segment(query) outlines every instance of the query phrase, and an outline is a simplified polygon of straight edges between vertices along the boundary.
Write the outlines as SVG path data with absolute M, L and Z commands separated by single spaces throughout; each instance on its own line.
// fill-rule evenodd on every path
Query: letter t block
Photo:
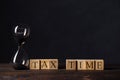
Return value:
M 39 70 L 40 68 L 40 63 L 39 59 L 30 59 L 30 69 L 33 70 Z
M 77 66 L 77 64 L 76 60 L 72 59 L 66 59 L 66 70 L 76 70 Z

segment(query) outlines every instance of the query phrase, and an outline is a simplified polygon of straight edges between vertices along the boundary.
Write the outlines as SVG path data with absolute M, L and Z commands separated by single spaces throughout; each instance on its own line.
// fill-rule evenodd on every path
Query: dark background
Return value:
M 17 50 L 17 46 L 13 37 L 12 33 L 12 29 L 16 24 L 21 23 L 27 24 L 30 25 L 31 30 L 31 34 L 29 39 L 25 45 L 25 48 L 31 58 L 58 58 L 61 62 L 65 61 L 66 58 L 76 58 L 83 59 L 81 58 L 90 59 L 94 58 L 97 59 L 103 59 L 105 60 L 105 64 L 120 64 L 120 4 L 119 0 L 4 0 L 4 2 L 2 2 L 2 6 L 1 13 L 2 13 L 1 18 L 2 23 L 0 25 L 1 46 L 0 53 L 0 62 L 3 63 L 9 63 L 11 59 L 12 55 L 14 55 L 16 50 Z

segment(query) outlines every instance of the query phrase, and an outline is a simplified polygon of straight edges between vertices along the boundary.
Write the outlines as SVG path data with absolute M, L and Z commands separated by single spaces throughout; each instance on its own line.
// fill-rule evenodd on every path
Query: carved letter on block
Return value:
M 49 69 L 49 59 L 40 59 L 41 63 L 40 66 L 41 64 L 41 69 Z
M 94 60 L 90 60 L 84 59 L 86 60 L 77 60 L 77 69 L 80 70 L 94 70 Z
M 40 68 L 40 63 L 39 59 L 30 59 L 30 69 L 35 70 L 39 70 Z
M 58 69 L 58 59 L 50 59 L 49 62 L 49 69 Z
M 101 60 L 95 60 L 96 70 L 104 70 L 104 60 L 100 59 Z
M 66 59 L 66 70 L 76 70 L 77 66 L 77 64 L 76 60 L 72 59 Z
M 85 60 L 77 60 L 77 69 L 80 70 L 86 70 L 86 67 Z
M 58 69 L 58 59 L 42 59 L 40 60 L 41 62 L 41 69 Z
M 86 65 L 86 70 L 94 70 L 94 60 L 90 59 L 92 60 L 87 60 L 85 61 Z

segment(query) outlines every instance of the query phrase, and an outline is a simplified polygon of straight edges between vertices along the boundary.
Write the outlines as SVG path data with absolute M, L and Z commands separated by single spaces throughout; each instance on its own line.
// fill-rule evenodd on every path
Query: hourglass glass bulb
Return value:
M 16 26 L 15 25 L 14 32 L 14 36 L 16 40 L 17 41 L 19 46 L 22 44 L 24 44 L 27 38 L 29 37 L 30 33 L 30 29 L 27 25 L 23 25 L 21 24 Z
M 15 25 L 14 32 L 14 37 L 16 41 L 18 46 L 17 45 L 18 48 L 13 58 L 12 59 L 13 67 L 16 69 L 28 69 L 29 64 L 29 60 L 28 55 L 24 49 L 24 45 L 22 44 L 26 44 L 25 43 L 30 34 L 30 28 L 26 25 L 21 24 L 16 26 Z

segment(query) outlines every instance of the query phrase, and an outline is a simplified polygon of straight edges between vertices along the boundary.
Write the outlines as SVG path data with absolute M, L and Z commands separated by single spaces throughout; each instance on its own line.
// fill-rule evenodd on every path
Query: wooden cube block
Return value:
M 30 59 L 30 69 L 35 70 L 39 70 L 40 68 L 40 63 L 39 59 Z
M 41 63 L 41 69 L 58 69 L 58 59 L 40 59 Z
M 49 59 L 40 59 L 40 68 L 43 69 L 49 69 Z
M 77 60 L 77 69 L 80 70 L 86 70 L 86 67 L 85 60 Z
M 77 61 L 74 59 L 66 59 L 66 70 L 76 70 L 77 66 Z
M 77 69 L 80 70 L 94 70 L 94 60 L 90 59 L 84 59 L 82 60 L 77 60 Z
M 53 70 L 58 69 L 58 59 L 49 59 L 49 69 L 55 69 Z
M 104 70 L 104 60 L 102 59 L 98 60 L 95 60 L 95 70 Z

